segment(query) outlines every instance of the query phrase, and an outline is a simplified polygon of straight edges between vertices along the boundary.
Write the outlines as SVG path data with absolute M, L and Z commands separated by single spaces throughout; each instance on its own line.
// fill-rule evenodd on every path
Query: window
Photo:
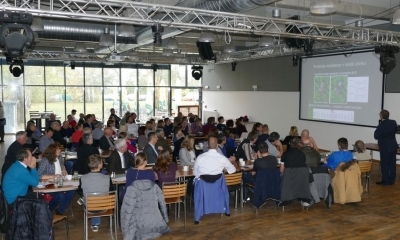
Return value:
M 25 130 L 24 113 L 25 108 L 24 103 L 24 92 L 22 86 L 18 86 L 12 85 L 14 86 L 6 86 L 3 88 L 4 100 L 4 104 L 10 106 L 9 111 L 5 111 L 5 118 L 7 119 L 7 123 L 5 126 L 5 133 L 15 133 L 20 130 Z
M 66 119 L 65 112 L 65 100 L 67 99 L 65 94 L 64 87 L 46 87 L 46 111 L 52 111 L 57 115 L 57 119 L 61 120 L 59 121 L 63 121 Z
M 159 70 L 155 72 L 155 85 L 158 86 L 168 86 L 169 84 L 169 71 L 167 70 Z
M 62 66 L 46 66 L 45 69 L 45 81 L 46 85 L 64 85 L 64 67 Z
M 100 120 L 105 122 L 108 118 L 108 112 L 105 112 L 103 117 L 102 99 L 103 99 L 102 91 L 102 87 L 86 87 L 85 90 L 85 105 L 86 113 L 95 114 L 97 120 Z
M 24 69 L 25 85 L 44 85 L 44 67 L 42 66 L 25 66 Z
M 178 88 L 180 89 L 172 89 L 172 93 L 171 100 L 172 100 L 171 113 L 173 113 L 177 114 L 178 110 L 178 106 L 185 105 L 199 105 L 199 94 L 198 89 L 190 89 L 188 88 L 184 89 Z
M 191 67 L 192 66 L 187 66 L 188 73 L 187 82 L 187 86 L 190 87 L 201 87 L 201 79 L 197 80 L 193 78 L 191 72 L 192 72 Z
M 155 116 L 157 117 L 161 117 L 168 116 L 169 114 L 169 96 L 170 88 L 168 87 L 156 87 L 155 90 Z
M 117 111 L 115 112 L 120 112 L 120 94 L 119 87 L 104 87 L 104 98 L 103 96 L 104 102 L 104 116 L 106 116 L 108 117 L 110 113 L 110 109 L 113 108 Z
M 153 86 L 153 77 L 154 71 L 151 69 L 139 69 L 139 86 Z
M 136 69 L 122 68 L 121 69 L 121 85 L 124 86 L 137 86 L 137 71 Z
M 77 112 L 76 117 L 78 117 L 80 113 L 85 113 L 84 105 L 84 101 L 85 91 L 83 86 L 78 86 L 80 87 L 66 87 L 65 102 L 66 100 L 66 115 L 72 114 L 71 113 L 71 112 L 74 108 Z M 88 112 L 88 110 L 86 107 L 86 112 Z
M 88 86 L 102 86 L 102 69 L 100 68 L 85 68 L 85 85 Z
M 186 66 L 176 65 L 171 65 L 171 86 L 186 86 Z M 191 74 L 191 71 L 190 72 Z
M 152 87 L 139 87 L 139 119 L 142 121 L 146 121 L 154 116 L 153 109 L 154 88 Z
M 20 77 L 14 77 L 10 71 L 9 69 L 9 65 L 4 65 L 2 66 L 3 76 L 3 83 L 4 85 L 15 86 L 22 86 L 23 84 L 23 74 L 20 75 Z
M 119 114 L 116 110 L 116 114 L 120 116 L 122 116 L 128 111 L 137 113 L 138 111 L 137 112 L 138 88 L 136 87 L 122 87 L 121 90 L 121 111 Z
M 119 86 L 120 84 L 120 80 L 119 82 L 120 75 L 119 68 L 105 68 L 103 69 L 104 75 L 104 85 L 107 86 Z
M 65 69 L 66 81 L 66 85 L 75 85 L 73 86 L 81 85 L 81 86 L 83 85 L 84 75 L 84 68 L 82 67 L 75 67 L 75 69 L 71 69 L 70 67 L 66 67 Z
M 45 87 L 41 86 L 36 86 L 34 87 L 29 86 L 25 87 L 25 108 L 26 108 L 25 112 L 25 116 L 27 120 L 30 119 L 30 111 L 36 111 L 43 112 L 45 109 Z

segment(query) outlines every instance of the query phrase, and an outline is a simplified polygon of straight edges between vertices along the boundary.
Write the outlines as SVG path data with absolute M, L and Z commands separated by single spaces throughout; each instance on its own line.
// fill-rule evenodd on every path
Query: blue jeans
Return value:
M 50 193 L 50 195 L 54 198 L 50 201 L 49 206 L 50 210 L 53 211 L 58 207 L 58 209 L 57 209 L 59 213 L 63 214 L 70 204 L 75 194 L 75 191 L 67 191 L 65 192 L 60 192 Z
M 75 160 L 68 160 L 64 162 L 64 165 L 67 172 L 67 174 L 72 174 L 72 171 Z
M 92 226 L 99 226 L 101 222 L 101 218 L 99 217 L 94 217 L 96 218 L 92 218 L 91 221 Z
M 252 174 L 250 173 L 252 172 L 243 172 L 242 178 L 243 180 L 243 185 L 248 184 L 254 184 L 254 179 Z M 245 201 L 247 199 L 248 193 L 248 187 L 244 186 L 244 194 L 243 196 Z

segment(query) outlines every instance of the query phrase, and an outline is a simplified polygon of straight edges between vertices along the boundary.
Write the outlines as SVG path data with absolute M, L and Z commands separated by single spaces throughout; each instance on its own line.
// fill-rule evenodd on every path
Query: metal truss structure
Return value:
M 149 26 L 157 24 L 167 27 L 178 28 L 183 31 L 198 30 L 204 30 L 258 36 L 267 35 L 282 38 L 313 39 L 317 42 L 329 42 L 330 46 L 351 45 L 373 45 L 384 44 L 400 46 L 400 32 L 395 32 L 366 28 L 359 28 L 347 26 L 341 26 L 283 19 L 271 18 L 232 13 L 205 10 L 181 7 L 120 0 L 40 0 L 36 1 L 28 0 L 0 0 L 0 10 L 29 12 L 35 15 L 54 18 L 114 23 L 127 23 L 136 25 Z M 217 55 L 218 62 L 226 62 L 233 58 L 241 60 L 249 58 L 239 53 Z M 266 49 L 258 51 L 253 49 L 247 52 L 261 52 L 260 56 L 266 57 L 283 55 L 282 52 L 269 54 L 262 54 L 262 52 L 271 52 Z M 28 57 L 46 56 L 50 58 L 51 54 L 41 53 L 30 53 Z M 129 16 L 123 13 L 128 9 L 133 13 Z M 299 51 L 292 49 L 293 53 Z M 167 60 L 171 61 L 171 56 Z

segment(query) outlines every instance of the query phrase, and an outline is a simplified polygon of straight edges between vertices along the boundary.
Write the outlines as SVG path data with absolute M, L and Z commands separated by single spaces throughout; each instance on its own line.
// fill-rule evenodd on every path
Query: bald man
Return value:
M 301 134 L 301 140 L 299 144 L 300 147 L 304 147 L 308 146 L 313 148 L 317 150 L 318 150 L 317 144 L 313 138 L 309 136 L 309 130 L 305 129 L 304 129 Z
M 112 136 L 113 131 L 112 128 L 107 127 L 107 128 L 104 129 L 104 134 L 99 140 L 99 146 L 103 151 L 106 150 L 114 150 L 115 148 L 114 144 L 114 140 Z
M 223 155 L 217 152 L 218 144 L 218 140 L 214 137 L 210 137 L 208 141 L 208 145 L 209 149 L 206 153 L 199 155 L 195 162 L 194 169 L 194 174 L 196 177 L 200 177 L 200 175 L 217 175 L 223 173 L 224 169 L 230 174 L 236 172 L 236 168 L 231 162 L 230 160 Z

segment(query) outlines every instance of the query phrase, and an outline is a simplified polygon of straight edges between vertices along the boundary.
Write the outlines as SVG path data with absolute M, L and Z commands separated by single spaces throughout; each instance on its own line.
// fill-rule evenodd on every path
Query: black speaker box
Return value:
M 197 41 L 196 43 L 200 57 L 205 60 L 215 60 L 215 54 L 213 52 L 211 45 L 211 43 L 207 42 L 201 42 Z

